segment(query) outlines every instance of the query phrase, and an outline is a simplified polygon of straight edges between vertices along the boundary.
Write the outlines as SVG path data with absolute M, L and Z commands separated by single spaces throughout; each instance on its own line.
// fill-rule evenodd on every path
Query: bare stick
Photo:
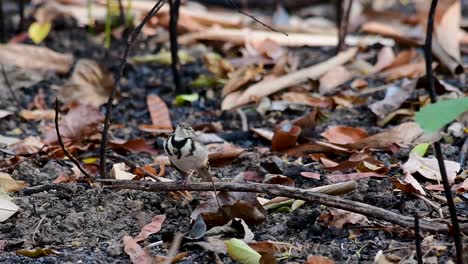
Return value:
M 240 109 L 236 109 L 237 114 L 239 115 L 241 121 L 241 125 L 242 131 L 247 131 L 249 130 L 248 126 L 248 122 L 247 117 L 245 113 L 242 109 L 238 108 Z
M 24 28 L 24 21 L 25 23 L 24 14 L 24 4 L 25 0 L 18 0 L 18 7 L 20 19 L 18 23 L 17 33 L 18 31 L 18 33 L 22 31 Z
M 171 68 L 173 77 L 173 81 L 175 88 L 177 94 L 183 93 L 185 89 L 181 84 L 180 71 L 180 66 L 178 54 L 179 49 L 178 42 L 177 28 L 178 24 L 178 20 L 180 4 L 180 0 L 169 0 L 170 8 L 170 25 L 169 29 L 170 35 L 170 40 L 171 62 Z
M 459 162 L 461 166 L 461 170 L 462 172 L 465 168 L 466 159 L 466 155 L 468 151 L 468 137 L 466 137 L 464 141 L 464 143 L 461 149 L 460 154 Z
M 343 50 L 348 29 L 349 19 L 351 9 L 353 0 L 347 0 L 345 1 L 339 0 L 341 1 L 338 1 L 340 5 L 340 7 L 336 7 L 342 10 L 342 11 L 336 13 L 338 14 L 339 13 L 343 16 L 345 17 L 341 17 L 338 21 L 340 22 L 338 30 L 338 42 L 336 52 L 337 54 Z M 347 4 L 345 11 L 344 9 L 345 12 L 343 12 L 343 7 L 342 8 L 343 2 Z
M 102 133 L 100 151 L 100 178 L 107 178 L 106 157 L 106 151 L 108 132 L 111 123 L 112 105 L 117 91 L 120 87 L 120 80 L 123 73 L 124 68 L 126 64 L 129 51 L 132 45 L 136 39 L 144 25 L 148 22 L 150 18 L 156 14 L 166 1 L 164 0 L 158 0 L 154 6 L 148 13 L 143 20 L 131 33 L 127 39 L 125 50 L 120 62 L 119 69 L 116 76 L 114 85 L 111 91 L 106 107 L 106 111 L 104 123 L 104 127 Z
M 122 0 L 118 0 L 119 12 L 119 16 L 120 24 L 125 26 L 126 25 L 125 14 L 123 5 Z
M 3 8 L 3 0 L 0 0 L 0 41 L 1 43 L 5 43 L 6 38 L 5 21 L 5 16 Z
M 55 126 L 59 145 L 64 153 L 77 167 L 83 174 L 87 178 L 92 178 L 85 169 L 81 166 L 80 162 L 69 153 L 66 149 L 62 140 L 59 129 L 59 121 L 58 123 L 59 115 L 59 103 L 57 98 L 56 97 L 55 104 Z
M 421 243 L 420 234 L 419 221 L 419 217 L 417 213 L 414 215 L 414 219 L 415 237 L 416 255 L 417 260 L 418 264 L 423 264 L 422 256 Z
M 459 264 L 463 264 L 463 248 L 459 224 L 457 217 L 457 211 L 454 204 L 449 181 L 448 180 L 447 174 L 440 142 L 435 142 L 433 144 L 441 175 L 443 185 L 452 224 L 456 253 L 456 262 Z M 428 16 L 426 37 L 424 49 L 425 61 L 426 67 L 427 89 L 430 96 L 432 104 L 433 103 L 437 102 L 437 98 L 434 86 L 434 83 L 432 67 L 432 48 L 433 26 L 435 13 L 438 1 L 436 0 L 432 0 Z
M 288 36 L 288 34 L 284 32 L 278 30 L 270 26 L 259 20 L 252 15 L 245 12 L 241 10 L 233 0 L 227 0 L 233 8 L 237 10 L 237 12 L 250 18 L 256 22 L 269 29 L 275 32 L 281 33 L 285 35 L 286 36 Z
M 377 207 L 363 203 L 349 200 L 338 197 L 297 188 L 279 185 L 270 184 L 248 183 L 233 183 L 215 182 L 216 190 L 221 191 L 248 192 L 264 193 L 274 196 L 279 196 L 293 198 L 341 209 L 382 220 L 405 227 L 410 228 L 414 227 L 414 218 L 411 216 L 405 216 Z M 189 185 L 183 185 L 176 183 L 156 183 L 145 181 L 127 181 L 105 180 L 98 180 L 105 185 L 104 188 L 113 189 L 129 189 L 156 192 L 181 191 L 181 190 L 196 191 L 209 191 L 213 189 L 212 183 L 192 183 Z M 421 231 L 448 233 L 450 231 L 444 223 L 420 220 Z

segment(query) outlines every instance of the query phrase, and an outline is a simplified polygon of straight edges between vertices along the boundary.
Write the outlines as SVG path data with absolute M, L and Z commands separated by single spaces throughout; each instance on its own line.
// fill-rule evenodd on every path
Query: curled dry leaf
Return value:
M 274 135 L 272 139 L 272 150 L 275 151 L 279 151 L 283 150 L 288 149 L 295 146 L 300 133 L 301 133 L 301 129 L 299 126 L 295 126 L 288 122 L 286 124 L 282 125 L 276 129 Z
M 60 74 L 64 74 L 68 72 L 73 62 L 73 54 L 66 54 L 58 53 L 47 48 L 24 44 L 8 44 L 0 46 L 0 61 L 20 67 L 20 68 L 31 69 L 39 71 L 53 71 Z
M 9 218 L 16 213 L 19 209 L 19 208 L 17 205 L 3 197 L 0 197 L 0 223 L 3 222 Z
M 374 73 L 378 72 L 392 64 L 392 63 L 395 59 L 395 55 L 392 48 L 386 46 L 382 48 L 378 54 L 377 59 L 377 61 L 372 70 L 372 73 Z
M 257 54 L 252 54 L 255 55 L 261 55 L 272 59 L 276 61 L 277 60 L 281 57 L 282 57 L 285 51 L 284 50 L 278 43 L 268 38 L 264 39 L 250 42 L 246 42 L 246 46 L 250 45 L 255 50 Z
M 287 186 L 293 186 L 295 185 L 294 181 L 290 178 L 286 176 L 277 174 L 278 175 L 274 175 L 270 174 L 265 176 L 265 180 L 262 182 L 269 184 L 277 184 Z
M 267 140 L 272 141 L 274 134 L 274 132 L 267 129 L 261 128 L 251 128 L 252 131 L 261 137 Z
M 460 61 L 460 41 L 462 34 L 462 30 L 460 29 L 461 17 L 461 1 L 442 1 L 444 2 L 441 7 L 437 11 L 436 20 L 434 25 L 435 37 L 444 50 L 453 58 L 458 61 Z M 451 3 L 448 5 L 444 4 L 446 3 Z
M 358 142 L 363 139 L 367 137 L 368 137 L 368 135 L 366 131 L 360 128 L 351 127 L 343 126 L 332 126 L 334 127 L 330 127 L 324 132 L 320 134 L 332 143 L 345 145 L 346 144 L 352 144 Z
M 104 117 L 102 113 L 96 107 L 89 105 L 80 105 L 71 109 L 59 122 L 59 128 L 62 139 L 64 143 L 77 141 L 81 141 L 92 135 L 97 133 L 99 124 L 103 122 Z M 58 140 L 55 128 L 53 128 L 46 132 L 44 136 L 44 143 L 48 144 L 52 144 L 57 143 Z
M 321 256 L 309 255 L 306 262 L 303 264 L 333 264 L 336 263 L 332 260 L 328 258 Z
M 2 190 L 6 192 L 15 192 L 23 189 L 28 186 L 26 182 L 13 179 L 10 175 L 6 173 L 0 172 L 0 191 Z
M 245 151 L 244 150 L 244 149 L 227 142 L 223 142 L 225 143 L 217 144 L 211 144 L 207 145 L 207 146 L 209 153 L 209 161 L 211 165 L 215 165 L 222 164 L 226 162 L 228 162 L 236 158 Z
M 336 227 L 334 228 L 342 229 L 345 224 L 359 224 L 357 223 L 363 224 L 367 222 L 369 220 L 363 215 L 351 212 L 340 209 L 332 209 L 329 213 L 320 215 L 320 219 L 321 219 L 331 227 Z
M 410 173 L 406 172 L 405 173 L 405 177 L 403 181 L 395 177 L 391 177 L 390 179 L 392 182 L 395 188 L 400 190 L 408 194 L 416 194 L 425 196 L 427 194 L 419 183 Z
M 44 147 L 44 143 L 42 142 L 41 141 L 39 137 L 31 136 L 28 137 L 20 141 L 9 146 L 9 148 L 17 154 L 17 155 L 34 154 Z
M 413 152 L 410 152 L 409 158 L 407 162 L 402 165 L 402 169 L 408 171 L 406 172 L 413 173 L 418 172 L 423 176 L 428 179 L 435 180 L 440 182 L 442 180 L 439 167 L 438 162 L 436 158 L 424 158 Z M 458 162 L 450 161 L 445 160 L 444 162 L 446 169 L 448 179 L 449 183 L 453 183 L 456 176 L 461 167 Z
M 135 242 L 138 242 L 144 240 L 150 236 L 151 235 L 156 233 L 160 231 L 164 222 L 166 218 L 166 215 L 157 215 L 152 218 L 152 222 L 144 226 L 140 232 L 134 239 Z
M 53 120 L 55 116 L 55 111 L 51 109 L 47 109 L 43 110 L 42 109 L 28 110 L 23 109 L 19 113 L 21 117 L 27 120 L 39 121 L 42 120 Z
M 393 85 L 387 88 L 385 96 L 383 100 L 372 103 L 369 107 L 373 113 L 377 115 L 380 119 L 384 119 L 390 113 L 399 109 L 402 104 L 410 97 L 416 86 L 417 81 L 410 81 L 404 80 L 400 86 Z
M 159 96 L 155 95 L 147 95 L 147 105 L 149 110 L 152 123 L 151 125 L 138 125 L 139 129 L 146 132 L 159 133 L 169 133 L 173 131 L 173 129 L 169 111 L 166 104 Z
M 124 163 L 116 163 L 115 165 L 114 163 L 111 172 L 111 177 L 116 179 L 119 180 L 131 180 L 135 178 L 136 176 L 137 175 L 128 172 L 125 170 L 129 170 L 128 169 Z
M 85 104 L 89 104 L 98 107 L 107 101 L 114 84 L 114 79 L 112 73 L 96 62 L 96 61 L 88 59 L 80 59 L 77 63 L 70 79 L 66 84 L 53 87 L 58 90 L 58 94 L 60 99 L 65 102 L 71 102 L 76 101 Z
M 306 172 L 301 172 L 300 175 L 307 178 L 313 179 L 320 180 L 320 173 Z
M 124 250 L 130 258 L 133 264 L 151 264 L 153 263 L 153 259 L 150 254 L 141 247 L 132 237 L 128 236 L 124 236 L 123 238 Z
M 333 93 L 337 92 L 338 87 L 348 81 L 352 79 L 352 75 L 346 68 L 342 66 L 338 66 L 338 67 L 331 69 L 320 78 L 320 82 L 319 91 L 321 95 L 333 94 Z
M 251 65 L 242 67 L 233 72 L 228 74 L 229 79 L 222 91 L 222 95 L 225 96 L 237 90 L 249 82 L 258 80 L 262 76 L 264 72 L 263 65 Z
M 334 103 L 332 99 L 327 97 L 322 97 L 322 98 L 311 96 L 311 95 L 307 93 L 295 92 L 287 92 L 283 94 L 282 93 L 281 97 L 283 101 L 302 104 L 311 106 L 313 107 L 332 108 L 334 107 Z
M 394 59 L 391 64 L 388 65 L 381 69 L 382 70 L 388 70 L 404 65 L 408 64 L 414 59 L 418 56 L 418 54 L 415 49 L 410 49 L 408 50 L 404 50 L 399 52 Z

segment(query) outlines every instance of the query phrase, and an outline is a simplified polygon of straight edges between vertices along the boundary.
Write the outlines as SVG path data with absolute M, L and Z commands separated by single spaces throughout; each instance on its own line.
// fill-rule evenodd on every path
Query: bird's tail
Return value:
M 213 182 L 213 180 L 210 172 L 208 167 L 202 167 L 197 170 L 198 175 L 201 179 L 202 182 Z

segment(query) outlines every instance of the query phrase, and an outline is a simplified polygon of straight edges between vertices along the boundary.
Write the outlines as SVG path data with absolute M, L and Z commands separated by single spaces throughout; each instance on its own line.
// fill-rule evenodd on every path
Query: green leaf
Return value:
M 424 157 L 424 156 L 428 149 L 430 145 L 429 143 L 423 143 L 419 144 L 412 149 L 412 152 L 414 152 L 418 154 L 419 156 Z
M 194 93 L 192 94 L 185 94 L 177 95 L 175 99 L 175 104 L 178 106 L 180 106 L 187 102 L 191 103 L 196 101 L 200 98 L 199 97 L 198 93 Z
M 146 55 L 140 56 L 136 56 L 129 59 L 130 62 L 136 64 L 154 63 L 159 64 L 166 65 L 170 65 L 172 61 L 171 55 L 170 51 L 166 50 L 162 50 L 156 54 Z M 188 52 L 184 50 L 180 50 L 178 53 L 179 61 L 182 64 L 184 64 L 195 61 L 195 58 L 188 53 Z
M 434 132 L 440 129 L 466 111 L 468 111 L 468 97 L 463 97 L 465 98 L 454 99 L 443 101 L 428 105 L 420 109 L 420 111 L 416 113 L 416 120 L 421 127 L 425 130 L 430 133 Z
M 210 88 L 215 87 L 226 84 L 226 80 L 211 76 L 203 75 L 199 75 L 198 78 L 193 81 L 192 81 L 191 85 L 196 88 L 203 88 L 208 87 Z
M 29 26 L 28 31 L 28 36 L 32 39 L 35 44 L 39 44 L 40 43 L 46 38 L 50 31 L 52 26 L 49 22 L 44 23 L 34 22 Z
M 234 260 L 242 264 L 258 264 L 260 260 L 261 256 L 260 254 L 246 244 L 243 240 L 233 238 L 225 242 L 229 256 Z
M 295 200 L 292 205 L 291 208 L 291 212 L 299 208 L 306 203 L 305 202 L 304 200 Z

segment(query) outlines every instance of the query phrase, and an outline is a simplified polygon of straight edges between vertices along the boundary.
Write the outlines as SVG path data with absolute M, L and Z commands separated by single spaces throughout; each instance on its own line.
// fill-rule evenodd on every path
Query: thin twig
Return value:
M 168 254 L 165 261 L 164 260 L 164 264 L 171 264 L 173 260 L 173 258 L 177 255 L 178 249 L 179 251 L 180 246 L 183 236 L 181 233 L 176 233 L 171 245 L 170 250 L 169 248 Z
M 280 31 L 268 25 L 256 18 L 256 17 L 241 10 L 233 0 L 227 0 L 232 7 L 237 10 L 237 12 L 250 18 L 256 22 L 269 29 L 275 32 L 281 33 L 285 35 L 285 36 L 289 36 L 288 35 L 286 32 Z
M 433 144 L 441 175 L 448 207 L 452 224 L 456 253 L 456 263 L 461 264 L 463 263 L 463 248 L 460 231 L 459 224 L 457 217 L 457 211 L 455 207 L 450 186 L 448 179 L 440 142 L 435 142 Z M 424 50 L 426 69 L 427 88 L 432 103 L 437 103 L 437 98 L 434 85 L 432 66 L 432 48 L 433 26 L 435 13 L 438 1 L 436 0 L 432 0 L 428 16 L 426 37 Z
M 12 98 L 15 102 L 18 108 L 18 110 L 22 108 L 21 104 L 17 97 L 16 96 L 15 92 L 14 92 L 8 77 L 6 72 L 4 64 L 1 64 L 2 75 L 6 86 L 10 93 Z
M 415 237 L 416 255 L 417 260 L 418 264 L 423 264 L 422 256 L 421 243 L 420 234 L 419 221 L 419 217 L 417 213 L 414 215 L 414 219 Z
M 126 25 L 125 14 L 123 5 L 122 0 L 118 0 L 119 12 L 119 16 L 120 24 L 124 26 Z
M 353 0 L 349 0 L 343 1 L 339 0 L 341 6 L 345 1 L 347 5 L 345 11 L 340 13 L 345 16 L 339 19 L 340 22 L 338 30 L 338 42 L 337 46 L 336 53 L 337 54 L 343 50 L 347 33 L 348 29 L 349 19 L 350 13 L 352 6 Z M 342 9 L 343 7 L 339 8 L 343 11 Z
M 24 14 L 25 0 L 18 0 L 18 6 L 19 14 L 20 18 L 18 24 L 17 33 L 22 32 L 24 28 L 24 21 L 25 23 Z
M 58 119 L 59 121 L 59 103 L 57 98 L 56 97 L 55 104 L 55 126 L 59 145 L 64 153 L 77 167 L 83 174 L 88 179 L 92 178 L 85 169 L 81 166 L 80 162 L 69 153 L 65 147 L 59 130 L 59 124 Z
M 150 172 L 143 167 L 138 165 L 132 161 L 121 155 L 115 154 L 109 154 L 108 157 L 116 159 L 125 163 L 125 165 L 129 167 L 133 170 L 137 169 L 137 168 L 141 170 L 142 171 L 144 176 L 149 177 L 159 182 L 163 179 L 163 178 L 156 175 Z
M 178 37 L 177 32 L 179 12 L 180 4 L 180 0 L 169 0 L 170 10 L 170 22 L 169 26 L 170 40 L 171 64 L 171 68 L 173 77 L 173 81 L 175 88 L 175 92 L 178 94 L 185 92 L 185 88 L 181 85 L 180 70 L 180 66 L 178 53 L 179 49 L 178 44 Z
M 382 220 L 405 227 L 410 228 L 414 227 L 414 218 L 411 216 L 404 216 L 378 207 L 325 194 L 313 192 L 302 189 L 274 184 L 244 183 L 233 183 L 215 182 L 216 190 L 221 191 L 248 192 L 264 193 L 274 196 L 279 196 L 303 200 L 315 203 L 345 210 Z M 192 183 L 189 185 L 183 185 L 176 183 L 157 183 L 145 181 L 127 181 L 105 180 L 98 180 L 108 189 L 129 189 L 156 192 L 162 192 L 188 190 L 189 191 L 209 191 L 213 189 L 213 185 L 207 182 L 201 183 Z M 421 230 L 432 232 L 448 233 L 450 231 L 444 223 L 421 220 Z
M 32 234 L 32 244 L 35 244 L 35 236 L 36 234 L 39 230 L 40 226 L 46 217 L 47 216 L 46 214 L 42 217 L 41 218 L 35 228 Z
M 246 116 L 245 112 L 241 109 L 240 108 L 236 110 L 237 114 L 238 114 L 241 120 L 241 125 L 242 131 L 249 131 L 248 124 L 247 116 Z
M 468 150 L 468 135 L 465 139 L 460 152 L 459 162 L 461 166 L 460 171 L 463 171 L 465 168 L 466 159 Z
M 158 12 L 165 2 L 165 0 L 158 0 L 154 6 L 148 13 L 142 21 L 131 33 L 127 39 L 125 50 L 120 62 L 119 69 L 116 76 L 114 85 L 111 91 L 106 107 L 106 111 L 104 123 L 104 127 L 102 133 L 100 151 L 100 178 L 107 178 L 106 157 L 106 152 L 108 132 L 111 123 L 112 105 L 117 91 L 120 87 L 120 80 L 123 73 L 124 68 L 126 64 L 129 51 L 132 45 L 136 39 L 143 27 L 149 20 L 152 17 Z
M 3 8 L 3 0 L 0 0 L 0 41 L 1 43 L 5 43 L 6 37 L 5 20 L 5 16 Z

